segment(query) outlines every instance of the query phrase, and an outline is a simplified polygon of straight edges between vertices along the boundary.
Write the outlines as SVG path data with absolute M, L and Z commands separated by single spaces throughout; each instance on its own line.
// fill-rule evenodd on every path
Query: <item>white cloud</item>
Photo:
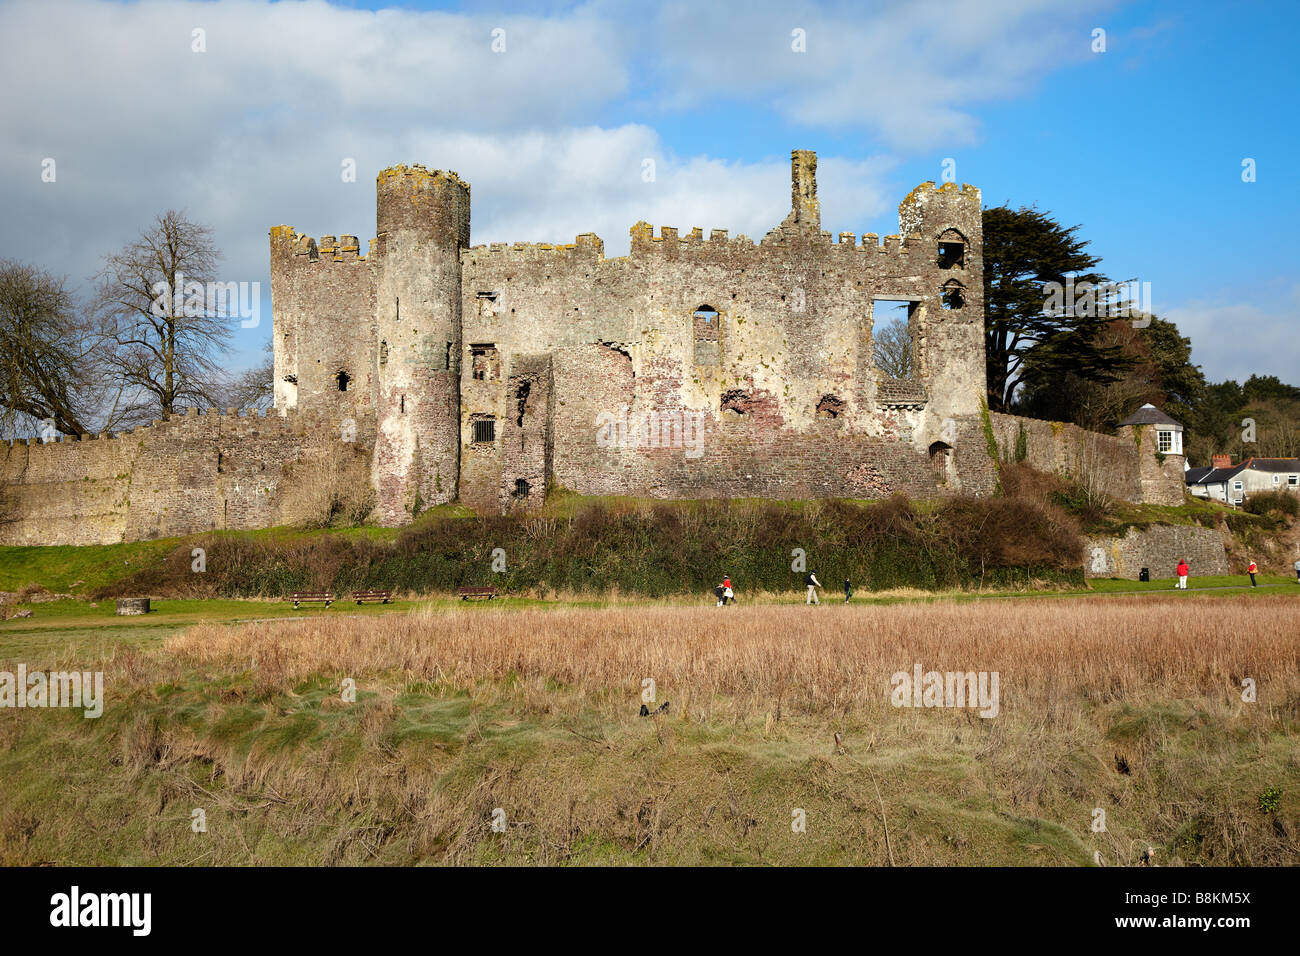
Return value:
M 1300 326 L 1300 284 L 1287 276 L 1251 289 L 1250 298 L 1259 300 L 1261 291 L 1272 304 L 1266 307 L 1246 300 L 1245 296 L 1234 298 L 1226 289 L 1211 298 L 1195 300 L 1168 309 L 1164 314 L 1193 344 L 1192 360 L 1201 366 L 1208 380 L 1215 382 L 1231 378 L 1242 383 L 1252 375 L 1273 375 L 1290 384 L 1296 384 L 1300 367 L 1300 336 L 1295 332 Z
M 809 126 L 868 128 L 905 151 L 976 136 L 968 105 L 1014 92 L 1087 38 L 1040 3 L 886 5 L 875 13 L 831 6 L 794 15 L 773 4 L 634 6 L 599 2 L 540 15 L 348 10 L 320 2 L 143 0 L 137 3 L 67 2 L 0 5 L 0 35 L 11 40 L 0 63 L 0 84 L 17 94 L 0 98 L 0 214 L 12 227 L 0 235 L 0 257 L 20 257 L 83 281 L 97 269 L 102 256 L 132 238 L 163 208 L 180 208 L 214 228 L 228 280 L 268 281 L 268 227 L 285 222 L 310 235 L 374 235 L 374 173 L 397 162 L 457 170 L 473 187 L 473 241 L 570 241 L 579 232 L 597 231 L 611 256 L 625 252 L 632 223 L 727 229 L 757 239 L 785 216 L 789 201 L 788 149 L 803 142 L 773 142 L 771 158 L 741 161 L 718 146 L 717 155 L 673 153 L 650 123 L 657 114 L 733 98 Z M 823 226 L 832 231 L 867 232 L 914 183 L 889 182 L 898 159 L 885 154 L 870 157 L 820 157 Z M 789 32 L 796 24 L 808 30 L 809 53 L 791 54 Z M 345 157 L 356 160 L 357 182 L 344 184 L 339 174 Z M 41 160 L 57 161 L 57 183 L 41 183 Z M 492 52 L 492 30 L 505 29 L 506 53 Z M 646 157 L 656 161 L 655 182 L 641 180 Z M 206 53 L 192 52 L 195 29 L 203 29 Z M 267 333 L 261 328 L 239 339 L 247 349 Z
M 570 241 L 579 232 L 596 231 L 612 255 L 625 252 L 632 223 L 728 229 L 758 238 L 789 210 L 789 167 L 785 153 L 759 163 L 667 153 L 654 129 L 643 125 L 591 126 L 584 119 L 623 92 L 628 80 L 627 29 L 585 7 L 550 20 L 399 11 L 367 12 L 341 9 L 318 2 L 268 4 L 239 0 L 210 5 L 164 0 L 125 5 L 73 0 L 65 4 L 0 6 L 0 35 L 23 38 L 0 65 L 0 83 L 29 92 L 0 100 L 0 167 L 5 221 L 26 225 L 0 236 L 0 255 L 32 260 L 82 281 L 97 269 L 102 256 L 131 238 L 160 211 L 174 206 L 213 226 L 231 280 L 267 280 L 268 228 L 283 221 L 311 235 L 374 235 L 374 173 L 398 161 L 460 171 L 474 189 L 473 241 Z M 897 201 L 882 185 L 891 160 L 848 161 L 825 157 L 822 168 L 828 220 L 851 230 Z M 345 184 L 339 175 L 344 158 L 356 160 L 357 182 Z M 506 53 L 491 53 L 492 29 L 506 29 Z M 57 182 L 40 182 L 41 159 L 57 163 Z M 203 29 L 206 53 L 191 50 L 194 29 Z M 655 182 L 642 181 L 642 162 L 656 161 Z
M 663 5 L 656 24 L 661 55 L 656 61 L 669 105 L 679 109 L 721 97 L 770 104 L 788 121 L 802 125 L 833 128 L 864 127 L 895 148 L 909 152 L 973 144 L 978 136 L 978 121 L 966 110 L 978 104 L 1017 95 L 1053 69 L 1092 57 L 1090 32 L 1099 3 L 1075 4 L 1066 10 L 1056 0 L 982 0 L 978 2 L 897 2 L 871 5 L 845 4 L 797 8 L 778 0 L 747 3 L 742 17 L 734 7 L 681 0 Z M 805 53 L 792 50 L 794 29 L 804 31 Z

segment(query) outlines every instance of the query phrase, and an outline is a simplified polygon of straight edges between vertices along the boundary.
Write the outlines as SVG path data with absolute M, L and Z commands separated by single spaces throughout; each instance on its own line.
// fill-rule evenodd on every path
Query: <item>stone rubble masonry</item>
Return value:
M 1166 455 L 1161 463 L 1155 451 L 1156 432 L 1152 426 L 1125 426 L 1114 436 L 1103 435 L 1071 424 L 1030 419 L 994 412 L 989 415 L 1000 460 L 1014 462 L 1021 428 L 1025 435 L 1025 463 L 1039 470 L 1058 474 L 1094 488 L 1111 497 L 1132 502 L 1177 506 L 1184 502 L 1183 455 Z
M 361 426 L 354 441 L 343 441 L 343 425 L 337 418 L 298 412 L 242 415 L 213 411 L 169 418 L 113 436 L 84 436 L 48 443 L 31 440 L 0 443 L 0 540 L 9 545 L 64 544 L 104 544 L 189 534 L 216 529 L 251 529 L 304 522 L 317 502 L 317 482 L 321 472 L 355 455 L 368 455 L 374 432 Z
M 1176 577 L 1176 568 L 1180 560 L 1186 560 L 1191 570 L 1191 577 L 1229 574 L 1223 533 L 1214 529 L 1195 526 L 1171 525 L 1154 525 L 1144 529 L 1130 528 L 1123 537 L 1096 537 L 1087 539 L 1084 562 L 1085 576 L 1138 580 L 1141 567 L 1148 567 L 1152 579 Z
M 972 185 L 921 183 L 899 204 L 899 234 L 883 238 L 822 232 L 814 152 L 792 152 L 790 214 L 758 242 L 742 235 L 635 224 L 627 257 L 605 258 L 603 241 L 588 232 L 570 244 L 470 245 L 470 186 L 455 173 L 396 165 L 376 177 L 376 235 L 365 251 L 355 235 L 308 237 L 283 224 L 270 229 L 275 411 L 264 416 L 192 415 L 112 438 L 14 444 L 2 450 L 0 543 L 96 543 L 292 523 L 319 506 L 321 476 L 350 476 L 374 503 L 373 520 L 398 527 L 430 505 L 457 500 L 487 512 L 536 509 L 550 489 L 664 498 L 757 497 L 786 498 L 985 495 L 997 488 L 981 412 L 985 387 L 981 195 Z M 1102 472 L 1122 498 L 1171 497 L 1172 462 L 1138 461 L 1139 442 L 1028 421 L 1031 462 L 1069 472 L 1081 447 L 1094 447 Z M 905 302 L 914 373 L 906 382 L 885 378 L 875 366 L 873 335 L 876 300 Z M 1013 448 L 1018 419 L 991 417 L 1000 445 Z

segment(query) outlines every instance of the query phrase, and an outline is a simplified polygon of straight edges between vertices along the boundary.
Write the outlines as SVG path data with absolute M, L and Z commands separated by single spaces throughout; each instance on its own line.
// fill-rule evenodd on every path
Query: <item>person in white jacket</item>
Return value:
M 816 593 L 816 589 L 821 587 L 820 583 L 817 579 L 814 573 L 810 572 L 805 576 L 805 583 L 807 586 L 807 591 L 806 604 L 810 605 L 819 604 L 818 597 Z

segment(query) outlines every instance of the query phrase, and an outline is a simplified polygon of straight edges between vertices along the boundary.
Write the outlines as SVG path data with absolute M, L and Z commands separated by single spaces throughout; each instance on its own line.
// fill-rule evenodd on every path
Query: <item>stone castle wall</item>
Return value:
M 554 483 L 585 494 L 630 494 L 669 498 L 724 497 L 877 497 L 899 491 L 925 496 L 991 492 L 995 479 L 978 420 L 984 390 L 981 213 L 978 189 L 921 186 L 900 206 L 900 226 L 910 234 L 878 238 L 821 233 L 807 156 L 795 153 L 792 214 L 760 243 L 719 230 L 680 235 L 675 228 L 634 225 L 629 256 L 606 260 L 600 239 L 585 234 L 566 246 L 528 244 L 480 246 L 462 252 L 461 499 L 479 508 L 519 505 L 500 429 L 491 445 L 479 440 L 478 421 L 507 422 L 519 400 L 509 383 L 519 357 L 551 355 L 553 387 L 549 431 Z M 873 301 L 909 301 L 915 380 L 883 380 L 875 365 Z M 939 238 L 962 242 L 962 261 L 943 265 L 937 256 Z M 947 450 L 947 468 L 936 468 L 930 451 L 937 442 Z M 704 325 L 696 310 L 718 313 Z M 545 487 L 529 482 L 538 502 Z
M 318 520 L 341 485 L 365 485 L 372 433 L 329 416 L 292 414 L 246 415 L 213 412 L 175 417 L 111 437 L 89 437 L 44 443 L 35 440 L 0 443 L 0 541 L 6 544 L 104 544 L 189 534 L 216 529 L 251 529 Z
M 1148 567 L 1152 579 L 1176 577 L 1175 570 L 1180 560 L 1187 560 L 1193 577 L 1228 574 L 1229 570 L 1223 534 L 1215 529 L 1194 526 L 1172 525 L 1154 525 L 1144 529 L 1130 528 L 1123 537 L 1106 536 L 1089 538 L 1086 544 L 1084 566 L 1087 577 L 1125 578 L 1137 581 L 1141 567 Z
M 606 259 L 600 238 L 586 233 L 570 244 L 470 245 L 470 187 L 454 173 L 398 165 L 377 176 L 376 234 L 365 253 L 355 235 L 314 239 L 280 225 L 270 231 L 275 412 L 267 416 L 189 415 L 115 437 L 0 447 L 0 543 L 105 543 L 225 528 L 253 528 L 309 520 L 345 488 L 350 501 L 373 495 L 372 519 L 390 527 L 407 523 L 426 506 L 456 499 L 485 512 L 534 509 L 556 485 L 585 494 L 661 497 L 879 498 L 900 491 L 916 497 L 992 493 L 997 482 L 980 414 L 985 388 L 981 198 L 975 187 L 924 183 L 899 206 L 898 236 L 823 233 L 812 152 L 793 151 L 790 214 L 759 242 L 729 233 L 633 225 L 628 256 Z M 1031 465 L 1101 481 L 1106 492 L 1130 500 L 1181 500 L 1181 471 L 1143 451 L 1142 438 L 1108 437 L 1061 425 L 993 415 L 990 422 L 1008 461 L 1023 423 Z M 882 376 L 874 360 L 878 301 L 905 303 L 913 372 L 905 381 Z
M 1104 435 L 1071 424 L 1038 420 L 993 412 L 989 415 L 1001 462 L 1015 462 L 1022 429 L 1024 434 L 1025 464 L 1042 471 L 1059 474 L 1080 482 L 1093 483 L 1102 493 L 1118 499 L 1133 502 L 1142 501 L 1142 488 L 1139 481 L 1141 447 L 1130 438 Z

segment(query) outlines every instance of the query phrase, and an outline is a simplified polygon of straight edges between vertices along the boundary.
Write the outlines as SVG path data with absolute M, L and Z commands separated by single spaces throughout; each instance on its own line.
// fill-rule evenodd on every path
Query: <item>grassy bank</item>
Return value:
M 1299 831 L 1300 605 L 1280 593 L 1223 597 L 1148 596 L 809 609 L 800 607 L 550 609 L 439 611 L 193 628 L 148 650 L 119 647 L 103 660 L 108 696 L 103 717 L 90 721 L 65 710 L 13 711 L 0 725 L 0 863 L 637 863 L 1092 864 L 1132 864 L 1149 844 L 1164 864 L 1295 864 Z M 896 708 L 890 703 L 891 675 L 920 663 L 925 669 L 999 672 L 999 712 L 986 719 L 970 708 Z M 645 678 L 654 678 L 659 717 L 637 717 Z M 1206 601 L 1232 628 L 1205 630 Z M 1241 700 L 1245 677 L 1256 682 L 1257 701 Z M 1106 810 L 1106 831 L 1091 829 L 1097 807 Z M 206 815 L 207 833 L 191 829 L 196 808 Z M 342 699 L 345 679 L 356 682 L 356 702 Z M 790 828 L 796 810 L 803 810 L 806 833 Z
M 744 591 L 785 591 L 801 584 L 805 567 L 833 590 L 847 577 L 858 591 L 910 588 L 936 590 L 973 586 L 1031 586 L 1036 583 L 1081 585 L 1081 538 L 1067 515 L 1047 504 L 1010 499 L 954 500 L 930 507 L 896 498 L 881 502 L 591 502 L 559 514 L 477 517 L 433 515 L 393 533 L 275 531 L 202 535 L 176 541 L 91 549 L 0 548 L 0 589 L 16 590 L 33 584 L 106 598 L 127 593 L 175 597 L 271 597 L 299 590 L 328 589 L 341 594 L 356 589 L 384 588 L 411 594 L 447 593 L 462 585 L 494 584 L 511 594 L 634 593 L 651 597 L 706 592 L 726 574 Z M 202 550 L 201 571 L 196 571 L 196 548 Z

